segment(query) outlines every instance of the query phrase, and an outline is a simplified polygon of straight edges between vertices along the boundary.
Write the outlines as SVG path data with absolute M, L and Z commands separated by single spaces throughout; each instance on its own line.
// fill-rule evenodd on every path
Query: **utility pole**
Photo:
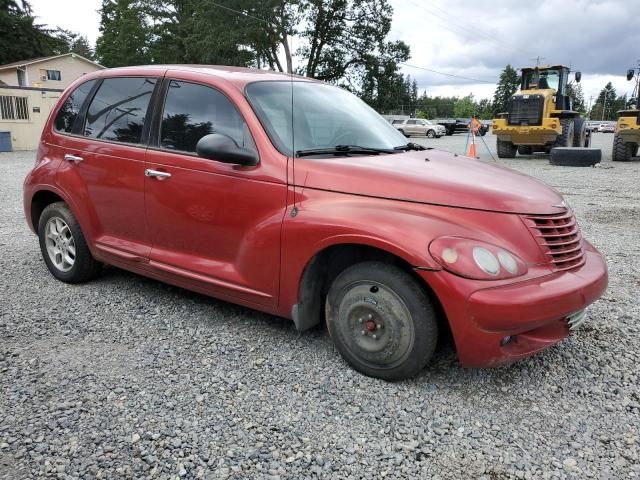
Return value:
M 536 67 L 539 67 L 541 60 L 543 60 L 546 58 L 544 57 L 537 56 L 537 57 L 529 59 L 529 60 L 534 61 L 535 59 L 536 63 Z
M 632 95 L 635 99 L 636 109 L 640 108 L 640 59 L 637 60 L 636 79 L 636 84 Z

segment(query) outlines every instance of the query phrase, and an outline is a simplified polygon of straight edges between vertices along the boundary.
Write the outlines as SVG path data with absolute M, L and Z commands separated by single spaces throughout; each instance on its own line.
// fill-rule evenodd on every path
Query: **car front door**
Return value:
M 148 152 L 146 186 L 146 220 L 153 243 L 149 265 L 168 274 L 178 276 L 182 282 L 211 295 L 252 304 L 274 306 L 277 302 L 280 261 L 280 231 L 286 204 L 286 164 L 275 169 L 261 158 L 257 166 L 245 167 L 198 157 L 195 144 L 206 134 L 221 133 L 229 136 L 240 146 L 258 151 L 244 117 L 229 97 L 210 85 L 174 78 L 165 80 L 165 103 L 159 114 L 155 144 Z
M 146 145 L 145 126 L 151 101 L 158 78 L 140 77 L 117 77 L 89 81 L 74 91 L 57 115 L 54 130 L 54 154 L 64 159 L 57 172 L 56 181 L 63 191 L 70 192 L 72 207 L 88 222 L 85 226 L 93 241 L 92 245 L 111 259 L 115 258 L 125 262 L 145 262 L 151 249 L 145 218 L 144 201 L 144 164 Z M 80 96 L 89 105 L 84 106 L 82 113 L 77 112 Z M 74 104 L 73 95 L 77 97 Z

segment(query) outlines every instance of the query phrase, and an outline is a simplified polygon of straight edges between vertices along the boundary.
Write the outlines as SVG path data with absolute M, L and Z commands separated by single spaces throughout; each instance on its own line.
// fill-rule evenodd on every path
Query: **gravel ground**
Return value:
M 546 159 L 537 157 L 500 162 L 538 177 L 561 190 L 575 210 L 585 235 L 607 256 L 611 277 L 609 291 L 590 309 L 590 322 L 559 346 L 509 367 L 494 369 L 461 369 L 449 344 L 439 348 L 432 364 L 418 379 L 391 384 L 358 375 L 341 360 L 323 327 L 299 336 L 287 321 L 178 289 L 112 268 L 92 283 L 76 287 L 53 281 L 40 257 L 37 241 L 24 224 L 20 188 L 34 153 L 0 154 L 0 202 L 3 220 L 0 230 L 0 478 L 292 478 L 477 478 L 490 480 L 514 478 L 636 478 L 640 476 L 639 306 L 640 268 L 640 161 L 581 169 L 549 166 Z M 460 135 L 428 142 L 461 152 L 465 137 Z M 601 135 L 598 139 L 609 155 L 612 136 Z M 486 140 L 493 147 L 496 139 L 487 135 Z

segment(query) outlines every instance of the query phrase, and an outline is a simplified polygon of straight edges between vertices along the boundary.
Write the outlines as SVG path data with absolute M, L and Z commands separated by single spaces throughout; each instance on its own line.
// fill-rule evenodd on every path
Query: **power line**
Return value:
M 217 7 L 236 13 L 259 21 L 271 26 L 273 26 L 274 25 L 270 22 L 262 18 L 258 17 L 255 16 L 242 11 L 237 10 L 230 7 L 225 6 L 212 1 L 208 2 Z
M 450 16 L 446 18 L 424 7 L 424 5 L 420 5 L 411 0 L 406 0 L 408 1 L 417 8 L 419 8 L 425 12 L 445 22 L 441 26 L 454 33 L 459 35 L 461 31 L 473 35 L 479 35 L 490 41 L 494 42 L 496 46 L 502 50 L 511 54 L 511 55 L 515 54 L 520 55 L 524 53 L 524 50 L 516 50 L 502 46 L 505 43 L 498 39 L 475 28 L 464 25 L 456 21 L 452 20 Z M 437 8 L 444 12 L 442 9 L 440 9 L 434 5 L 430 4 L 429 8 Z M 453 30 L 455 27 L 458 31 Z M 527 52 L 526 55 L 530 55 Z
M 427 68 L 406 63 L 401 63 L 399 64 L 408 67 L 426 71 L 437 74 L 450 77 L 456 78 L 473 81 L 479 83 L 494 84 L 498 83 L 496 81 L 492 81 L 479 79 L 458 75 L 442 72 Z
M 435 70 L 406 63 L 400 63 L 400 64 L 411 68 L 415 68 L 433 73 L 450 77 L 463 79 L 477 82 L 482 83 L 495 84 L 496 82 L 485 80 L 476 79 L 468 77 L 441 72 Z M 272 25 L 268 21 L 263 19 L 235 9 L 219 4 L 215 2 L 209 2 L 213 5 L 238 14 L 258 20 L 267 24 Z

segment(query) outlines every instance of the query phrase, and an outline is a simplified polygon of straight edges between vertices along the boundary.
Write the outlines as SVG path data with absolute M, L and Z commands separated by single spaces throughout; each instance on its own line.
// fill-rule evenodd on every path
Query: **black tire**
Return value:
M 67 205 L 63 202 L 57 202 L 49 205 L 43 210 L 38 223 L 38 233 L 41 252 L 48 269 L 55 278 L 67 283 L 81 283 L 95 278 L 100 272 L 102 265 L 94 259 L 87 245 L 86 240 L 75 217 Z M 72 254 L 68 241 L 64 251 L 69 253 L 69 258 L 73 259 L 72 265 L 66 270 L 56 265 L 50 255 L 48 249 L 53 242 L 53 248 L 57 247 L 53 239 L 47 241 L 47 226 L 51 227 L 56 222 L 56 218 L 66 224 L 65 233 L 69 230 L 71 239 L 75 248 L 75 254 Z M 61 252 L 59 258 L 64 258 Z M 59 240 L 58 245 L 62 245 Z
M 612 161 L 622 161 L 626 162 L 631 161 L 632 157 L 636 155 L 638 150 L 638 144 L 631 142 L 625 142 L 622 136 L 618 134 L 615 134 L 614 139 L 612 153 Z
M 399 129 L 399 131 L 401 134 L 407 138 L 409 138 L 409 134 L 408 136 L 403 129 Z
M 600 149 L 592 148 L 566 147 L 556 147 L 551 150 L 550 157 L 550 164 L 559 166 L 589 167 L 601 162 L 602 153 Z
M 554 143 L 553 147 L 572 147 L 574 140 L 574 118 L 569 118 L 567 119 L 561 119 L 560 122 L 562 129 L 562 133 L 556 139 Z
M 415 376 L 427 365 L 436 347 L 438 336 L 436 313 L 427 295 L 420 284 L 408 273 L 393 265 L 371 261 L 351 266 L 342 272 L 331 285 L 326 301 L 326 319 L 329 333 L 342 357 L 356 370 L 368 376 L 389 380 L 399 380 Z
M 585 118 L 581 117 L 574 117 L 574 134 L 573 143 L 569 146 L 578 147 L 589 147 L 589 139 L 587 133 L 586 122 Z
M 521 155 L 532 155 L 533 151 L 533 147 L 532 146 L 524 145 L 519 145 L 517 148 L 517 152 Z
M 431 129 L 426 132 L 426 137 L 431 138 L 435 138 L 436 136 L 435 131 Z
M 499 139 L 497 141 L 497 153 L 499 158 L 515 158 L 517 151 L 518 147 L 509 141 L 503 141 Z

